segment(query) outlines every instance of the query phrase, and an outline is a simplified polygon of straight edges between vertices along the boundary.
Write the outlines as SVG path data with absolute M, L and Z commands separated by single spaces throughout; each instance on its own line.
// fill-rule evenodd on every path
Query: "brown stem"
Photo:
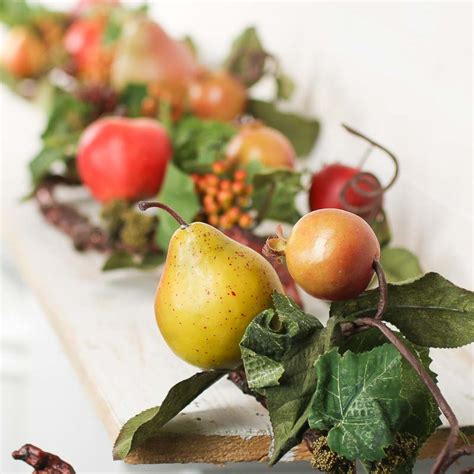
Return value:
M 388 302 L 388 288 L 386 278 L 382 267 L 379 260 L 374 260 L 373 264 L 373 268 L 376 274 L 379 284 L 379 301 L 377 307 L 377 311 L 375 315 L 374 314 L 374 319 L 381 320 L 387 308 Z
M 392 160 L 395 167 L 395 171 L 389 183 L 384 188 L 373 174 L 361 171 L 354 176 L 342 187 L 339 197 L 344 209 L 362 216 L 368 221 L 376 216 L 382 205 L 383 194 L 394 184 L 398 177 L 399 171 L 399 165 L 396 156 L 386 148 L 363 134 L 342 123 L 343 128 L 348 132 L 367 141 L 373 147 L 378 148 L 387 154 Z M 371 202 L 363 206 L 355 206 L 350 204 L 347 199 L 347 194 L 350 189 L 362 197 L 371 198 Z M 369 186 L 369 190 L 366 190 L 360 185 L 364 183 Z M 369 148 L 369 153 L 373 149 Z
M 18 450 L 13 452 L 12 456 L 14 459 L 23 461 L 35 469 L 33 474 L 75 474 L 74 468 L 56 455 L 46 452 L 35 446 L 30 444 L 26 444 Z
M 177 212 L 167 205 L 163 203 L 155 201 L 140 201 L 138 204 L 139 210 L 145 211 L 150 208 L 159 208 L 164 210 L 170 214 L 182 227 L 189 227 L 189 225 Z
M 348 132 L 366 141 L 373 146 L 381 150 L 387 154 L 391 158 L 393 162 L 395 167 L 395 171 L 393 176 L 389 183 L 384 187 L 383 186 L 383 191 L 387 191 L 394 184 L 398 177 L 399 171 L 399 165 L 398 160 L 394 154 L 386 148 L 368 137 L 360 132 L 345 124 L 342 124 L 342 127 Z
M 451 452 L 450 456 L 446 459 L 445 466 L 446 470 L 455 462 L 460 458 L 466 455 L 474 455 L 474 445 L 465 445 Z M 462 471 L 462 473 L 467 473 L 474 472 L 474 467 L 470 467 Z

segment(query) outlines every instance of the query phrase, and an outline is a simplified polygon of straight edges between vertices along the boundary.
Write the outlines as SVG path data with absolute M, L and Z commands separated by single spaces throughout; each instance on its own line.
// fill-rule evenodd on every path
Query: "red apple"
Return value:
M 134 118 L 110 117 L 97 120 L 87 127 L 80 138 L 77 157 L 77 166 L 80 177 L 96 199 L 102 202 L 120 198 L 131 200 L 155 195 L 160 189 L 165 173 L 168 162 L 171 158 L 172 152 L 171 142 L 165 129 L 160 123 L 155 120 L 143 118 Z

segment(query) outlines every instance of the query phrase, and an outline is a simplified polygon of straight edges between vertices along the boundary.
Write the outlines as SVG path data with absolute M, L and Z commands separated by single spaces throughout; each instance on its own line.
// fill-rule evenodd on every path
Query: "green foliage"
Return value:
M 158 199 L 159 201 L 170 206 L 187 221 L 193 221 L 200 208 L 199 201 L 195 191 L 193 180 L 189 175 L 183 172 L 173 164 L 168 164 L 166 175 Z M 178 229 L 179 225 L 172 216 L 165 212 L 161 212 L 159 216 L 159 221 L 155 236 L 156 244 L 164 251 L 168 248 L 169 241 L 174 232 Z
M 284 134 L 291 142 L 298 156 L 306 156 L 311 152 L 316 141 L 319 135 L 320 127 L 319 121 L 315 119 L 303 117 L 295 114 L 279 111 L 273 103 L 253 99 L 248 102 L 247 112 L 256 118 L 262 120 L 265 124 L 278 130 Z
M 142 255 L 133 254 L 123 251 L 117 251 L 110 255 L 105 262 L 102 268 L 104 272 L 113 270 L 134 268 L 140 270 L 152 270 L 164 263 L 166 256 L 164 253 L 149 252 Z
M 172 134 L 174 151 L 173 160 L 177 166 L 188 173 L 195 172 L 203 173 L 211 170 L 211 165 L 216 161 L 224 159 L 225 155 L 225 149 L 229 141 L 236 133 L 236 129 L 231 125 L 222 122 L 206 120 L 202 120 L 195 117 L 186 117 L 177 124 Z
M 349 351 L 342 355 L 335 348 L 318 358 L 316 365 L 317 382 L 316 389 L 311 405 L 309 420 L 310 427 L 319 430 L 328 430 L 328 445 L 332 451 L 350 460 L 360 459 L 377 460 L 384 457 L 384 448 L 392 443 L 400 425 L 407 407 L 406 401 L 400 397 L 401 383 L 401 355 L 392 344 L 386 344 L 370 351 L 359 354 L 355 354 Z
M 321 334 L 329 329 L 323 329 L 318 320 L 302 312 L 292 299 L 274 292 L 274 309 L 267 310 L 258 315 L 248 327 L 241 342 L 242 358 L 249 382 L 256 390 L 266 398 L 274 435 L 274 445 L 270 464 L 276 463 L 284 454 L 301 441 L 302 435 L 307 427 L 308 412 L 316 381 L 313 365 L 318 356 L 326 349 L 322 341 L 328 340 Z
M 296 197 L 298 193 L 304 189 L 301 180 L 301 173 L 297 173 L 290 170 L 271 170 L 267 169 L 254 174 L 253 179 L 254 192 L 252 196 L 253 206 L 256 210 L 260 212 L 258 219 L 263 221 L 263 218 L 276 220 L 293 224 L 297 222 L 301 216 L 296 207 Z
M 123 214 L 123 224 L 120 230 L 119 237 L 121 242 L 126 246 L 139 251 L 145 250 L 149 245 L 150 239 L 156 225 L 156 220 L 154 216 L 135 211 L 131 209 Z
M 401 367 L 401 375 L 402 381 L 400 397 L 407 401 L 407 411 L 399 429 L 399 433 L 416 436 L 419 449 L 440 424 L 440 411 L 435 401 L 426 386 L 412 367 L 406 360 L 402 358 Z M 355 353 L 367 352 L 388 342 L 381 332 L 373 328 L 351 336 L 341 348 L 342 353 L 349 350 Z M 430 370 L 431 359 L 429 355 L 429 349 L 412 344 L 399 333 L 395 334 L 407 346 L 423 365 L 425 369 L 436 382 L 436 374 Z
M 69 164 L 75 157 L 77 143 L 83 129 L 89 122 L 91 118 L 93 110 L 92 106 L 63 91 L 55 90 L 53 97 L 53 101 L 46 128 L 41 136 L 43 145 L 42 150 L 34 157 L 29 166 L 33 184 L 38 184 L 50 170 L 53 163 L 62 163 L 65 165 Z
M 382 249 L 380 261 L 384 271 L 387 281 L 391 283 L 395 283 L 418 277 L 423 274 L 418 258 L 413 253 L 406 249 L 402 248 L 397 248 L 387 247 Z
M 130 419 L 122 428 L 115 442 L 113 452 L 114 459 L 125 459 L 129 453 L 138 446 L 142 444 L 147 440 L 157 435 L 162 427 L 173 418 L 192 401 L 204 391 L 221 378 L 227 372 L 221 371 L 206 371 L 198 373 L 187 379 L 180 382 L 171 388 L 166 397 L 161 405 L 147 410 Z
M 146 84 L 131 83 L 133 84 L 128 84 L 122 93 L 119 100 L 120 104 L 124 105 L 127 111 L 127 116 L 132 117 L 138 117 L 142 116 L 141 109 L 142 102 L 144 98 L 148 95 L 148 90 Z
M 391 231 L 387 216 L 383 210 L 379 214 L 370 224 L 373 230 L 376 235 L 382 249 L 389 244 L 392 238 Z
M 57 17 L 64 16 L 56 12 L 52 12 L 37 4 L 28 3 L 26 0 L 0 0 L 0 22 L 10 27 L 14 27 L 20 25 L 31 26 L 36 20 L 53 15 Z
M 259 81 L 262 77 L 267 76 L 273 77 L 276 87 L 276 99 L 290 99 L 294 89 L 294 84 L 290 77 L 283 72 L 280 64 L 276 58 L 265 50 L 255 27 L 251 26 L 246 28 L 232 43 L 231 50 L 224 64 L 225 68 L 234 76 L 240 80 L 246 87 L 250 87 Z
M 421 346 L 430 347 L 457 347 L 474 342 L 474 293 L 456 286 L 437 273 L 429 273 L 418 279 L 400 284 L 388 284 L 388 307 L 383 319 L 393 324 L 412 342 Z M 351 320 L 364 316 L 375 314 L 379 296 L 378 289 L 365 292 L 356 299 L 331 303 L 331 315 L 338 318 Z

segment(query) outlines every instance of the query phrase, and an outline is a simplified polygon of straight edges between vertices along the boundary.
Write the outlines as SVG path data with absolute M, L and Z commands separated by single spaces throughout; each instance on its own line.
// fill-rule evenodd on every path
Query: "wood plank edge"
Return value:
M 214 435 L 192 435 L 173 433 L 164 433 L 159 436 L 148 441 L 143 445 L 132 452 L 124 461 L 130 464 L 162 464 L 185 463 L 202 463 L 223 465 L 232 462 L 268 462 L 268 454 L 271 444 L 271 435 L 261 435 L 249 437 Z M 421 449 L 419 459 L 425 459 L 434 458 L 440 451 L 449 433 L 449 429 L 443 428 L 436 431 L 429 439 Z M 306 444 L 300 443 L 282 461 L 310 461 L 311 455 Z M 470 443 L 474 443 L 474 427 L 465 427 L 463 431 Z M 460 439 L 458 446 L 464 444 Z

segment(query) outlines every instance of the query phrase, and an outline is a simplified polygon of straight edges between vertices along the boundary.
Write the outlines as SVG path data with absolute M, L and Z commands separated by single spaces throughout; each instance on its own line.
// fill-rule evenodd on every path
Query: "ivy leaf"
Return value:
M 282 132 L 291 142 L 298 156 L 306 156 L 311 152 L 316 141 L 319 135 L 320 127 L 319 121 L 315 119 L 303 117 L 292 113 L 280 112 L 273 103 L 253 99 L 248 102 L 247 112 L 256 118 L 262 120 L 265 124 Z
M 125 106 L 127 110 L 127 116 L 132 117 L 138 117 L 142 116 L 141 107 L 143 99 L 147 96 L 148 92 L 146 84 L 132 83 L 126 86 L 120 97 L 119 103 Z
M 389 248 L 387 247 L 382 249 L 380 262 L 383 268 L 387 281 L 393 283 L 399 282 L 417 277 L 423 274 L 418 258 L 410 251 L 404 248 Z
M 412 342 L 420 346 L 429 347 L 449 348 L 458 347 L 474 342 L 474 292 L 460 288 L 436 273 L 429 273 L 418 279 L 401 284 L 388 284 L 388 307 L 383 319 L 393 324 Z M 343 319 L 352 320 L 359 317 L 374 315 L 379 297 L 378 289 L 365 292 L 358 297 L 347 301 L 335 302 L 331 303 L 331 316 Z
M 265 218 L 293 224 L 297 222 L 301 216 L 299 212 L 296 208 L 296 195 L 304 189 L 301 180 L 301 174 L 288 170 L 279 169 L 277 170 L 265 170 L 254 174 L 253 180 L 254 192 L 252 197 L 253 207 L 260 212 L 259 219 Z
M 418 438 L 420 448 L 440 424 L 440 412 L 437 404 L 421 379 L 408 362 L 402 357 L 401 374 L 402 382 L 400 396 L 408 402 L 409 409 L 400 427 L 400 433 L 410 433 Z M 342 352 L 349 350 L 355 353 L 366 352 L 387 343 L 386 338 L 374 327 L 361 333 L 351 336 L 341 348 Z M 423 365 L 435 382 L 436 374 L 430 369 L 431 359 L 429 355 L 429 348 L 422 347 L 411 343 L 399 333 L 395 333 Z
M 215 161 L 224 159 L 225 155 L 225 149 L 231 137 L 235 135 L 236 129 L 232 126 L 226 123 L 207 120 L 203 120 L 193 117 L 188 117 L 180 121 L 173 133 L 173 144 L 174 154 L 173 159 L 175 164 L 188 173 L 197 172 L 202 173 L 211 171 L 211 166 Z
M 163 185 L 158 197 L 159 201 L 170 206 L 187 221 L 192 221 L 200 209 L 200 205 L 191 176 L 183 172 L 173 164 L 171 162 L 168 166 Z M 164 211 L 160 213 L 158 227 L 156 233 L 156 243 L 164 252 L 168 247 L 169 241 L 174 232 L 178 229 L 179 225 L 172 216 Z
M 242 358 L 248 381 L 256 391 L 265 396 L 274 434 L 274 445 L 270 465 L 275 464 L 286 452 L 299 443 L 306 428 L 310 401 L 315 389 L 316 376 L 313 366 L 316 359 L 324 350 L 324 345 L 320 343 L 320 336 L 326 331 L 316 318 L 303 312 L 291 298 L 274 293 L 274 309 L 269 309 L 258 315 L 248 327 L 241 342 Z M 327 340 L 321 336 L 321 340 Z
M 356 354 L 349 351 L 341 356 L 335 348 L 320 357 L 316 363 L 317 385 L 309 416 L 309 427 L 320 430 L 329 430 L 327 440 L 331 450 L 348 459 L 378 460 L 385 456 L 384 448 L 390 445 L 393 441 L 407 407 L 406 401 L 400 397 L 401 383 L 401 356 L 395 347 L 389 343 L 367 352 Z
M 110 271 L 119 269 L 132 268 L 143 270 L 151 270 L 164 263 L 166 257 L 164 253 L 160 253 L 150 252 L 144 255 L 134 255 L 127 252 L 119 251 L 110 255 L 105 262 L 102 268 L 102 271 Z
M 180 382 L 171 388 L 161 406 L 154 407 L 144 411 L 127 421 L 121 430 L 114 444 L 113 455 L 115 460 L 121 459 L 125 459 L 129 453 L 149 439 L 157 435 L 162 427 L 178 414 L 192 401 L 204 391 L 220 379 L 227 372 L 223 371 L 207 371 L 198 373 L 187 379 Z
M 44 148 L 33 158 L 29 164 L 29 168 L 33 182 L 34 184 L 38 184 L 45 175 L 47 175 L 53 163 L 67 160 L 69 156 L 65 154 L 61 149 L 55 148 Z

